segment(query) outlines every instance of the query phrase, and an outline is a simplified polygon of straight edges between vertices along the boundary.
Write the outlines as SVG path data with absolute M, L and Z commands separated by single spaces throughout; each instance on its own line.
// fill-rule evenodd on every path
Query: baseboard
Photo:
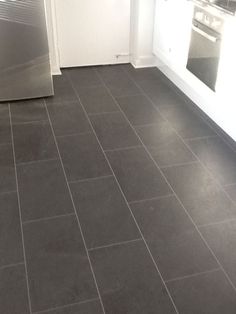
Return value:
M 137 69 L 137 68 L 141 68 L 152 67 L 156 66 L 157 62 L 156 57 L 153 55 L 150 55 L 146 56 L 142 56 L 136 59 L 132 60 L 131 61 L 131 65 L 132 63 L 133 67 Z

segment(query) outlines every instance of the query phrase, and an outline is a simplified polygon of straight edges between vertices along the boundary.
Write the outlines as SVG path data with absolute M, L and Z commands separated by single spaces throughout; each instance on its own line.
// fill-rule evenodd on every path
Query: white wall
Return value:
M 155 7 L 156 0 L 131 0 L 131 26 L 130 43 L 131 63 L 136 67 L 142 67 L 151 66 L 155 65 L 155 57 L 152 52 L 153 40 L 154 19 L 154 15 Z M 56 15 L 55 0 L 45 0 L 48 29 L 49 44 L 51 60 L 52 72 L 54 74 L 60 74 L 60 63 L 58 49 Z
M 156 0 L 131 0 L 131 36 L 130 41 L 131 59 L 131 63 L 136 67 L 142 67 L 153 66 L 155 63 L 155 57 L 152 52 L 153 50 L 153 40 L 154 22 L 155 8 Z

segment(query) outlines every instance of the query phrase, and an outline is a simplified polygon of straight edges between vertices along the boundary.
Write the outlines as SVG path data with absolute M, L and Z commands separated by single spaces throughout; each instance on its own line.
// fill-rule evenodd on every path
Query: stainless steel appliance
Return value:
M 213 13 L 205 7 L 196 5 L 194 10 L 194 14 L 192 24 L 192 34 L 189 52 L 187 65 L 187 69 L 191 72 L 197 77 L 211 89 L 215 92 L 215 88 L 217 77 L 219 61 L 221 44 L 221 40 L 223 31 L 224 21 L 223 17 L 220 16 Z
M 0 0 L 0 101 L 5 101 L 32 98 L 53 95 L 53 88 L 49 57 L 49 53 L 46 24 L 44 2 L 43 0 Z
M 236 10 L 236 0 L 206 0 L 206 1 L 215 6 L 219 8 L 221 8 L 225 10 L 225 11 L 230 13 L 235 14 Z

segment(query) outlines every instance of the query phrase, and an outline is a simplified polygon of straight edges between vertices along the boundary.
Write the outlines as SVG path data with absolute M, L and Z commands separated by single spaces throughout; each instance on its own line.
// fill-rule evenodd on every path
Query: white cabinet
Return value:
M 154 35 L 154 45 L 153 49 L 155 54 L 158 56 L 163 57 L 174 66 L 185 66 L 187 61 L 188 49 L 191 36 L 191 26 L 193 11 L 193 6 L 192 2 L 185 0 L 157 0 L 156 3 L 155 24 Z

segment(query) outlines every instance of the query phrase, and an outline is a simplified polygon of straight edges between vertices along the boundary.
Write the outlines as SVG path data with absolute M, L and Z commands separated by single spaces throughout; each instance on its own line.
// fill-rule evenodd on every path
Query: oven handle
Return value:
M 207 39 L 215 43 L 220 39 L 218 38 L 208 34 L 196 26 L 192 25 L 192 27 L 193 31 L 194 31 L 201 35 Z

